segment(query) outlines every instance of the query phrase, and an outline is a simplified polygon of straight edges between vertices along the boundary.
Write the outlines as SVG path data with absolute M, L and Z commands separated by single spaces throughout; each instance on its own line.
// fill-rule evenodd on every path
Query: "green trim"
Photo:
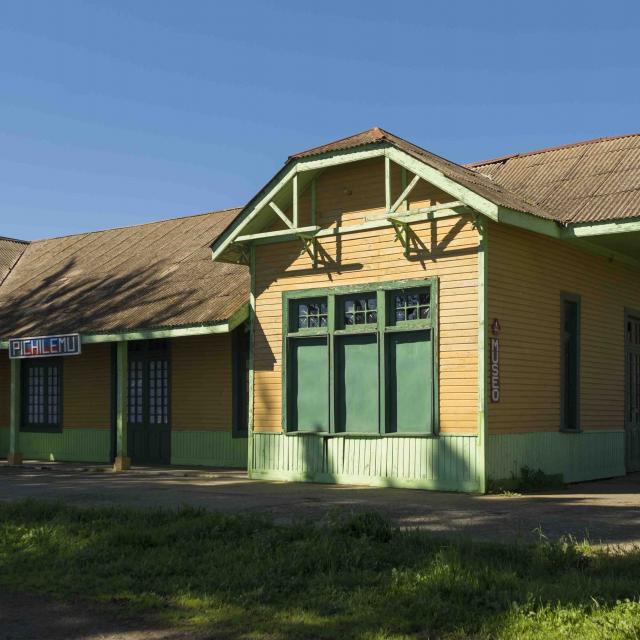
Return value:
M 80 335 L 82 344 L 87 344 L 131 341 L 136 340 L 144 340 L 174 338 L 203 335 L 229 333 L 245 321 L 249 315 L 249 307 L 248 303 L 241 306 L 226 322 L 192 325 L 187 325 L 171 328 L 146 329 L 109 333 L 89 333 Z M 8 340 L 0 341 L 0 349 L 8 349 Z
M 10 454 L 20 453 L 20 437 L 21 407 L 21 361 L 13 358 L 10 362 L 10 418 L 9 451 Z
M 120 342 L 117 346 L 117 353 L 116 357 L 117 365 L 116 383 L 117 389 L 116 412 L 116 455 L 119 459 L 128 457 L 128 353 L 128 346 L 126 342 Z
M 9 439 L 10 431 L 9 427 L 0 427 L 0 458 L 7 458 L 9 451 Z
M 248 408 L 247 413 L 248 441 L 247 466 L 251 469 L 253 450 L 254 414 L 254 396 L 255 374 L 255 336 L 256 314 L 256 255 L 255 246 L 250 246 L 250 266 L 249 317 L 249 381 Z
M 211 245 L 213 260 L 225 260 L 224 254 L 240 233 L 245 228 L 276 198 L 280 191 L 284 191 L 288 184 L 297 173 L 312 173 L 311 181 L 315 177 L 313 173 L 331 166 L 336 166 L 342 164 L 384 156 L 388 143 L 371 145 L 365 151 L 361 148 L 316 155 L 311 158 L 303 158 L 294 160 L 292 164 L 288 163 L 261 189 L 227 228 Z
M 498 209 L 498 218 L 497 222 L 506 224 L 520 228 L 529 231 L 558 239 L 561 237 L 562 229 L 561 225 L 556 221 L 539 217 L 534 215 L 500 206 Z
M 378 430 L 367 435 L 384 437 L 395 434 L 391 432 L 387 433 L 386 406 L 387 377 L 386 373 L 387 363 L 385 356 L 384 335 L 396 331 L 410 331 L 431 330 L 430 338 L 433 362 L 432 382 L 433 402 L 431 421 L 432 429 L 427 435 L 437 434 L 439 427 L 439 378 L 438 285 L 438 278 L 406 279 L 390 281 L 288 291 L 282 293 L 282 406 L 281 426 L 284 433 L 288 435 L 298 433 L 297 429 L 289 431 L 288 421 L 289 405 L 289 380 L 290 358 L 289 340 L 303 340 L 309 337 L 324 337 L 327 341 L 329 367 L 328 370 L 329 434 L 337 434 L 336 411 L 335 365 L 336 360 L 334 336 L 361 334 L 375 334 L 378 341 L 379 382 L 377 393 L 377 401 L 379 409 Z M 410 288 L 429 288 L 431 310 L 430 319 L 407 322 L 397 327 L 389 321 L 386 303 L 386 292 Z M 336 299 L 341 296 L 363 292 L 377 292 L 377 324 L 364 326 L 363 330 L 336 330 Z M 291 300 L 314 299 L 326 296 L 328 309 L 328 326 L 312 330 L 292 331 L 289 314 Z
M 489 225 L 485 220 L 478 218 L 477 224 L 480 237 L 478 251 L 478 481 L 481 493 L 485 493 L 487 480 L 486 467 L 486 445 L 488 430 L 488 395 L 487 391 L 488 369 L 488 342 L 489 338 L 488 323 L 488 281 L 489 277 L 488 264 L 488 229 Z
M 640 232 L 640 220 L 636 219 L 629 219 L 613 221 L 606 221 L 594 223 L 583 223 L 573 224 L 562 230 L 562 238 L 577 238 L 615 234 Z
M 499 206 L 447 177 L 440 171 L 406 153 L 396 148 L 392 147 L 387 150 L 388 157 L 401 167 L 405 168 L 426 181 L 444 191 L 453 197 L 493 220 L 498 221 Z
M 174 430 L 171 433 L 171 464 L 176 465 L 239 468 L 247 469 L 248 441 L 246 437 L 235 437 L 230 431 Z

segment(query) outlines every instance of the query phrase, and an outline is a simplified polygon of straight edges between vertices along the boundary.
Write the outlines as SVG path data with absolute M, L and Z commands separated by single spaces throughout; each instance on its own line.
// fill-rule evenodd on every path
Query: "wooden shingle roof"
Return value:
M 212 262 L 209 246 L 238 213 L 238 208 L 151 223 L 31 242 L 23 247 L 24 251 L 0 288 L 0 338 L 70 332 L 95 333 L 219 323 L 226 321 L 249 299 L 249 275 L 247 267 Z

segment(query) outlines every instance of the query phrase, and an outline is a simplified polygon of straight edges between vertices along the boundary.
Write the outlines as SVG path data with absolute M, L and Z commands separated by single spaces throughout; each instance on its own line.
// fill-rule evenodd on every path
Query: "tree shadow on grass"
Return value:
M 26 502 L 0 506 L 0 530 L 3 538 L 0 556 L 0 582 L 7 588 L 47 594 L 68 600 L 80 597 L 103 601 L 117 601 L 125 610 L 150 612 L 176 624 L 227 637 L 314 638 L 415 637 L 497 633 L 508 629 L 514 616 L 529 617 L 558 609 L 582 611 L 586 617 L 615 609 L 625 599 L 639 597 L 640 551 L 616 554 L 572 544 L 544 542 L 536 545 L 499 545 L 440 540 L 419 532 L 397 530 L 375 512 L 350 515 L 331 512 L 321 524 L 304 522 L 283 526 L 261 517 L 213 514 L 195 509 L 143 511 L 118 508 L 80 509 L 48 504 Z M 638 626 L 638 612 L 632 611 L 629 624 Z

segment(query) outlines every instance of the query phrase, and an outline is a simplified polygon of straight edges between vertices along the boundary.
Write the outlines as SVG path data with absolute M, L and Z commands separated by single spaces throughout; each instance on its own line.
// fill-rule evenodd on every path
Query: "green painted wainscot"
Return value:
M 25 460 L 84 462 L 108 463 L 110 459 L 110 429 L 96 429 L 70 428 L 59 432 L 51 433 L 19 432 L 19 449 Z
M 625 475 L 625 432 L 621 431 L 588 431 L 576 433 L 550 432 L 535 432 L 518 434 L 490 435 L 487 442 L 486 462 L 487 476 L 495 480 L 507 480 L 520 473 L 520 469 L 525 466 L 533 470 L 540 469 L 550 475 L 562 475 L 565 482 L 574 482 Z
M 475 436 L 403 437 L 365 437 L 323 436 L 312 434 L 285 435 L 281 434 L 254 433 L 252 437 L 252 466 L 249 477 L 257 479 L 288 480 L 447 490 L 473 492 L 480 491 L 478 456 L 481 452 Z
M 203 431 L 182 431 L 174 430 L 171 435 L 171 464 L 175 465 L 241 468 L 246 469 L 247 465 L 248 448 L 247 437 L 235 437 L 229 432 Z

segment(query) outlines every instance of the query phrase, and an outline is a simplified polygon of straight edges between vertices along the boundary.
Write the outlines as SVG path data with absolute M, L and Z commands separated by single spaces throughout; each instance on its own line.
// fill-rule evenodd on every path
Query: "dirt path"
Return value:
M 612 545 L 640 545 L 640 473 L 621 478 L 573 485 L 557 492 L 522 496 L 483 496 L 399 489 L 250 481 L 239 471 L 215 471 L 199 473 L 176 469 L 132 471 L 120 474 L 83 471 L 70 465 L 49 466 L 13 469 L 0 463 L 0 501 L 30 498 L 57 500 L 76 505 L 125 505 L 133 507 L 175 507 L 186 505 L 224 512 L 265 513 L 284 523 L 296 517 L 321 518 L 331 509 L 359 510 L 375 510 L 384 514 L 402 527 L 413 527 L 439 535 L 468 537 L 493 541 L 536 540 L 540 530 L 551 539 L 566 535 Z
M 142 617 L 134 619 L 124 616 L 116 605 L 98 606 L 82 602 L 70 603 L 61 603 L 45 597 L 14 593 L 0 593 L 0 640 L 192 640 L 204 637 L 185 632 L 179 632 L 159 626 L 147 618 Z

